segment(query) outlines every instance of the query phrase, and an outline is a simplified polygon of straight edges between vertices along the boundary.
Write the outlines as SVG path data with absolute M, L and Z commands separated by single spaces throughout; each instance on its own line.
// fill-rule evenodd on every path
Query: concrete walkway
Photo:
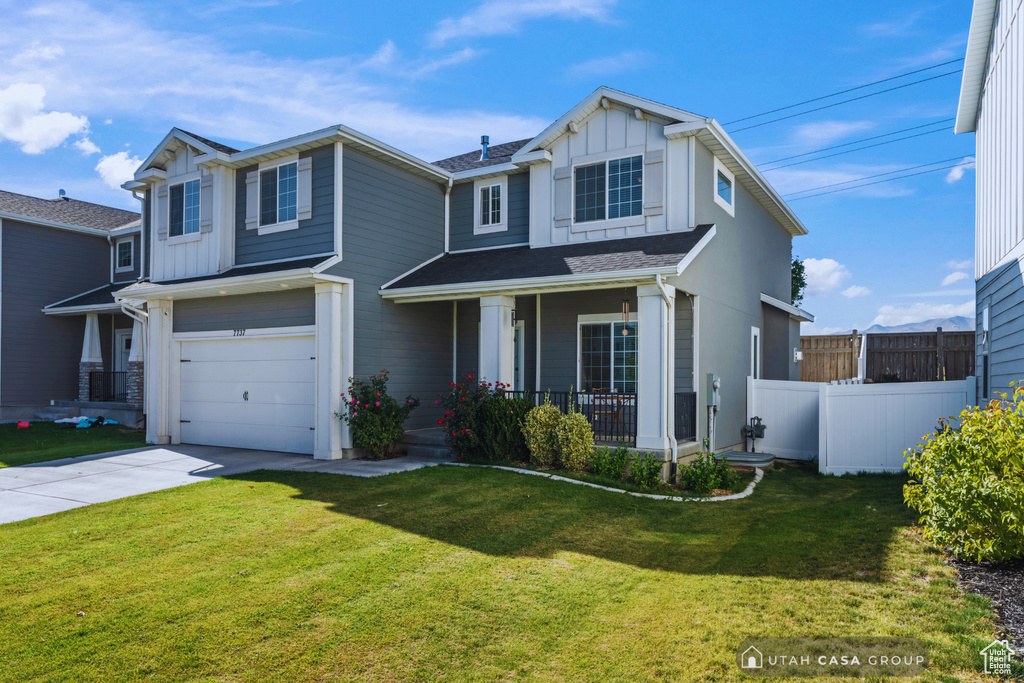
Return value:
M 18 521 L 87 505 L 203 481 L 215 477 L 262 469 L 334 473 L 363 477 L 371 477 L 441 464 L 442 460 L 428 457 L 404 457 L 376 462 L 351 460 L 317 461 L 308 456 L 276 452 L 189 445 L 154 447 L 97 454 L 0 469 L 0 523 Z

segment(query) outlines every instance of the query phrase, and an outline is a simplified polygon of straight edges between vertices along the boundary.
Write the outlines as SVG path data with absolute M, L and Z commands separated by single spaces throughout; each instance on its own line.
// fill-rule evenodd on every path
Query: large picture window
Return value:
M 618 393 L 637 393 L 637 326 L 635 322 L 628 324 L 615 322 L 613 323 L 587 324 L 581 325 L 581 390 L 589 392 L 600 391 L 610 391 Z
M 637 155 L 578 167 L 575 170 L 575 219 L 577 223 L 642 215 L 643 206 L 643 155 Z
M 169 218 L 169 236 L 173 237 L 196 233 L 200 231 L 200 181 L 196 179 L 171 186 L 169 192 L 170 197 Z
M 296 220 L 297 216 L 297 163 L 293 162 L 260 171 L 260 225 L 264 226 Z

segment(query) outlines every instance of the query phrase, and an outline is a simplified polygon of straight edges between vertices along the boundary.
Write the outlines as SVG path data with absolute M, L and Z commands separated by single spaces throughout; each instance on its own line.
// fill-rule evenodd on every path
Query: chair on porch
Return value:
M 591 390 L 592 422 L 594 429 L 595 437 L 601 436 L 611 439 L 622 436 L 623 432 L 622 414 L 623 410 L 623 397 L 613 392 L 611 388 L 604 387 Z

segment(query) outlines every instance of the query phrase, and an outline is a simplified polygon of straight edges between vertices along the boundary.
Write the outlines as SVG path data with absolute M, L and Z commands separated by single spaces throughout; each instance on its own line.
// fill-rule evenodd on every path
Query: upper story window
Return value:
M 499 178 L 490 178 L 474 182 L 475 196 L 475 207 L 474 234 L 485 234 L 504 231 L 508 228 L 507 218 L 508 208 L 507 185 L 507 175 Z
M 733 217 L 735 214 L 735 179 L 734 174 L 725 167 L 716 156 L 714 162 L 715 202 L 725 210 Z
M 133 238 L 126 238 L 116 242 L 115 267 L 116 272 L 132 271 L 133 267 Z
M 260 171 L 260 226 L 272 225 L 297 220 L 297 162 L 292 162 Z
M 169 235 L 173 237 L 200 232 L 200 180 L 196 179 L 177 184 L 171 186 L 169 192 L 170 197 L 169 218 Z
M 643 211 L 643 155 L 639 155 L 575 167 L 575 223 L 628 217 L 641 215 Z

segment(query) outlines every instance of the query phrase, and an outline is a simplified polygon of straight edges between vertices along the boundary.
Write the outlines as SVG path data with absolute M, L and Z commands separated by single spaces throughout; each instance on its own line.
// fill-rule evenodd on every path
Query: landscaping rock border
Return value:
M 501 466 L 451 462 L 447 462 L 442 465 L 465 467 L 476 467 L 502 470 L 522 474 L 538 476 L 552 480 L 595 488 L 615 493 L 621 493 L 643 498 L 681 502 L 713 502 L 743 499 L 751 494 L 764 475 L 764 471 L 760 468 L 755 468 L 755 477 L 743 492 L 727 496 L 715 497 L 688 498 L 666 495 L 640 493 L 600 485 L 538 471 Z

